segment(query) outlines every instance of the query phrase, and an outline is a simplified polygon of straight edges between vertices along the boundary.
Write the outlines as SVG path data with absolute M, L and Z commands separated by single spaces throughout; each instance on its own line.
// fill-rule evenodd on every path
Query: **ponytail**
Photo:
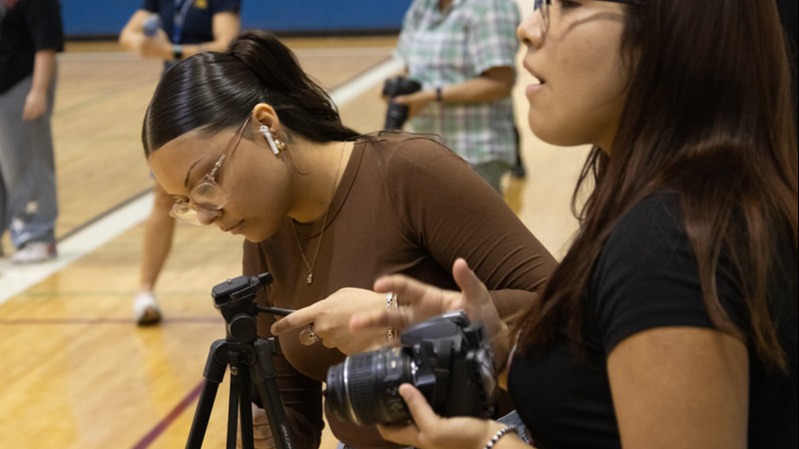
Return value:
M 200 128 L 209 134 L 239 125 L 259 102 L 270 104 L 276 111 L 282 124 L 297 135 L 314 142 L 356 139 L 360 134 L 343 125 L 336 107 L 327 93 L 303 71 L 294 54 L 272 34 L 264 31 L 253 30 L 242 33 L 233 40 L 225 53 L 212 52 L 200 53 L 184 60 L 166 73 L 159 83 L 145 115 L 142 137 L 146 155 L 185 133 Z

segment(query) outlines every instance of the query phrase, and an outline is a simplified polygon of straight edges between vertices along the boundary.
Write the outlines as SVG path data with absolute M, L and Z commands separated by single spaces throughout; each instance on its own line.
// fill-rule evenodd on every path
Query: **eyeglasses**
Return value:
M 549 20 L 549 12 L 552 1 L 550 0 L 534 0 L 534 11 L 540 11 L 543 20 L 544 26 L 544 30 L 548 30 L 550 21 Z M 599 1 L 617 3 L 633 5 L 640 5 L 642 2 L 642 0 L 595 0 Z
M 228 145 L 225 151 L 218 159 L 210 171 L 191 189 L 187 199 L 176 200 L 170 211 L 171 216 L 195 225 L 207 224 L 217 216 L 228 201 L 227 193 L 216 183 L 216 177 L 225 159 L 229 159 L 239 144 L 250 118 L 249 114 Z

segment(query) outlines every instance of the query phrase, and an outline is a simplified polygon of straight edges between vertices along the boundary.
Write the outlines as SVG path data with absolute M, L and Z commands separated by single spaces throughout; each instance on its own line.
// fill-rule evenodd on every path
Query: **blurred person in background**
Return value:
M 521 17 L 514 0 L 414 0 L 404 18 L 396 53 L 405 63 L 405 76 L 422 84 L 420 91 L 394 97 L 389 101 L 409 107 L 409 129 L 415 132 L 438 135 L 446 145 L 463 157 L 496 191 L 502 194 L 501 179 L 516 163 L 521 164 L 511 93 L 516 78 L 515 59 L 519 46 L 515 33 Z M 523 170 L 517 169 L 517 174 L 523 176 Z
M 182 59 L 204 51 L 224 51 L 230 40 L 240 32 L 240 0 L 144 0 L 140 9 L 134 12 L 120 34 L 119 41 L 124 48 L 142 57 L 164 60 L 164 73 Z M 162 313 L 154 293 L 156 283 L 171 249 L 176 221 L 169 214 L 173 201 L 159 184 L 155 183 L 153 188 L 154 198 L 153 206 L 145 224 L 138 290 L 134 298 L 134 320 L 139 325 L 153 325 L 161 321 Z
M 46 261 L 57 257 L 55 229 L 58 212 L 56 179 L 51 120 L 54 104 L 57 75 L 57 54 L 65 49 L 60 4 L 57 0 L 0 0 L 0 238 L 8 229 L 15 251 L 11 258 L 13 263 L 33 263 Z M 0 256 L 4 252 L 0 243 Z

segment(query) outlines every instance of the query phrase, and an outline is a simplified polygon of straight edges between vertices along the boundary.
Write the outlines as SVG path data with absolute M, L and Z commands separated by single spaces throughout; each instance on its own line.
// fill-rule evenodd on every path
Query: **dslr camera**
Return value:
M 395 104 L 392 99 L 397 96 L 410 94 L 421 90 L 422 86 L 418 81 L 402 76 L 396 76 L 386 80 L 383 87 L 382 95 L 389 98 L 389 105 L 386 114 L 384 129 L 401 129 L 408 117 L 408 106 Z
M 420 390 L 436 412 L 443 416 L 467 416 L 485 418 L 492 416 L 498 389 L 491 346 L 481 323 L 471 323 L 464 312 L 453 312 L 435 317 L 411 327 L 401 333 L 401 346 L 348 356 L 343 363 L 330 367 L 327 376 L 326 402 L 340 420 L 364 426 L 408 421 L 412 417 L 397 390 L 402 383 L 410 383 Z

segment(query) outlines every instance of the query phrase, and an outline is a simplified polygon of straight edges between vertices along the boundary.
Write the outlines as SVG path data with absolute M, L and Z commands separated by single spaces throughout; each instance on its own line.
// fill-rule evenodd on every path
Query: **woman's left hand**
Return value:
M 409 384 L 403 384 L 399 390 L 413 418 L 413 423 L 400 425 L 378 425 L 379 432 L 385 439 L 399 444 L 422 449 L 452 449 L 475 448 L 483 447 L 495 433 L 506 426 L 497 422 L 468 417 L 443 418 L 435 414 L 428 402 L 419 390 Z
M 272 333 L 277 336 L 289 330 L 309 326 L 324 346 L 331 348 L 336 348 L 346 355 L 350 355 L 378 348 L 388 343 L 387 334 L 388 328 L 373 328 L 353 333 L 349 331 L 349 320 L 356 313 L 370 310 L 377 312 L 386 308 L 386 294 L 358 288 L 342 288 L 324 299 L 290 314 L 274 323 L 271 329 Z

